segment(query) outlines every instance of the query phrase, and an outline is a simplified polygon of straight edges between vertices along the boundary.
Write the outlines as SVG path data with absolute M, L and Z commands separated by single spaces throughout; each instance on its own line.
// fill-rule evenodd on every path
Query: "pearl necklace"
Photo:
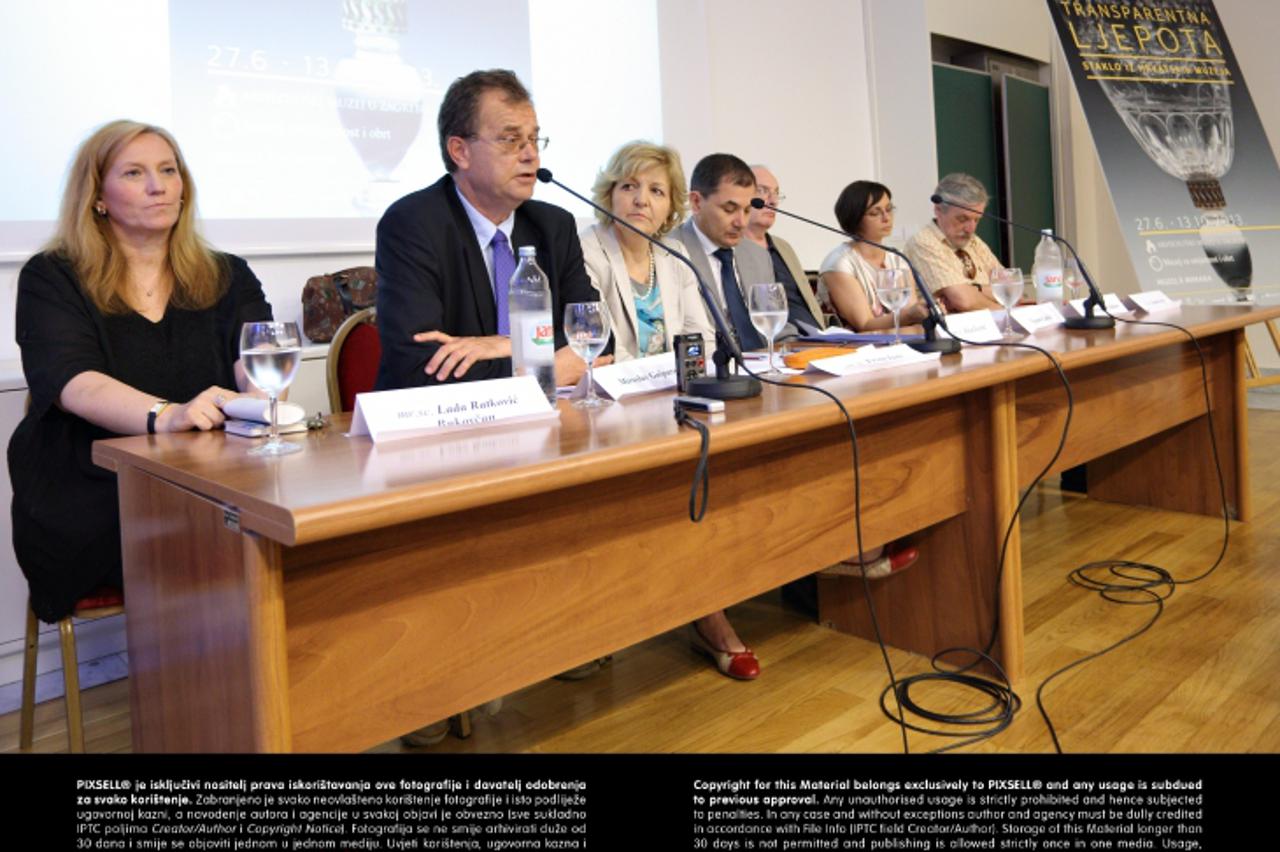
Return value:
M 656 282 L 656 266 L 652 251 L 650 249 L 649 256 L 649 266 L 647 286 L 642 294 L 637 287 L 637 282 L 632 280 L 633 294 L 638 301 L 642 301 L 648 298 L 652 292 Z

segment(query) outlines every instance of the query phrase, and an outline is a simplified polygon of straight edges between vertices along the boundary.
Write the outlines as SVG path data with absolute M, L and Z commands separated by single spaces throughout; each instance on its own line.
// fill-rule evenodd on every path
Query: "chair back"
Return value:
M 339 326 L 330 344 L 327 359 L 327 387 L 332 414 L 354 410 L 356 394 L 373 390 L 381 355 L 381 343 L 376 321 L 376 307 L 368 307 L 354 313 Z

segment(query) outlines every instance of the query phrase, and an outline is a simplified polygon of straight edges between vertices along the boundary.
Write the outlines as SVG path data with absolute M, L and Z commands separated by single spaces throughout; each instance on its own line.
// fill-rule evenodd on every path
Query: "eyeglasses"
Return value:
M 758 196 L 770 204 L 776 204 L 780 202 L 785 201 L 787 196 L 781 193 L 779 189 L 760 186 L 758 188 Z
M 874 208 L 867 210 L 865 215 L 871 216 L 883 220 L 892 217 L 896 211 L 896 205 L 888 205 L 887 207 L 881 208 Z
M 549 143 L 549 138 L 532 135 L 525 137 L 515 133 L 503 135 L 494 139 L 487 139 L 474 134 L 468 134 L 466 138 L 486 142 L 495 146 L 501 153 L 512 154 L 522 150 L 527 145 L 533 146 L 536 151 L 545 150 Z

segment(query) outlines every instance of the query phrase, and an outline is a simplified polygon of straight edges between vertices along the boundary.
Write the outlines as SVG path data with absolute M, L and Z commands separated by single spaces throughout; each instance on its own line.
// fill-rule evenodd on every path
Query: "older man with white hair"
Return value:
M 790 323 L 800 329 L 807 325 L 825 329 L 824 316 L 816 296 L 809 284 L 806 272 L 793 247 L 784 239 L 768 232 L 777 219 L 774 210 L 766 207 L 749 211 L 746 237 L 769 252 L 776 280 L 782 283 L 787 294 Z M 768 204 L 776 206 L 783 200 L 778 179 L 765 165 L 758 164 L 750 166 L 756 178 L 756 194 Z
M 976 179 L 964 173 L 952 173 L 942 178 L 934 192 L 943 200 L 934 206 L 934 220 L 907 242 L 904 251 L 917 268 L 930 289 L 949 310 L 958 312 L 985 309 L 1001 309 L 1000 304 L 989 295 L 990 271 L 1003 266 L 986 244 L 975 232 L 989 199 L 987 189 Z

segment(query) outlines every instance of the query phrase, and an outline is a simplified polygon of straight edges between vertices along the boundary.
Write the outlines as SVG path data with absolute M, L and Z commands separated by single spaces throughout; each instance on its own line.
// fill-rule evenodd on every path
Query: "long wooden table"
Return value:
M 699 436 L 673 422 L 670 393 L 642 396 L 588 415 L 562 403 L 557 423 L 468 432 L 375 447 L 368 439 L 347 437 L 342 416 L 321 432 L 298 437 L 306 452 L 274 460 L 249 457 L 250 442 L 219 433 L 143 436 L 96 443 L 94 460 L 119 474 L 135 751 L 356 751 L 622 648 L 821 568 L 854 552 L 851 456 L 847 430 L 837 408 L 813 392 L 767 387 L 759 399 L 729 403 L 726 415 L 711 417 L 711 503 L 702 524 L 691 523 L 686 512 Z M 997 657 L 1015 679 L 1022 669 L 1020 557 L 1016 533 L 1002 574 L 997 574 L 998 548 L 1019 491 L 1052 455 L 1065 415 L 1065 393 L 1045 357 L 1025 350 L 966 348 L 962 356 L 860 378 L 793 379 L 820 384 L 843 399 L 858 423 L 865 547 L 914 533 L 924 556 L 911 570 L 874 584 L 877 608 L 888 642 L 924 653 L 985 640 L 1000 606 Z M 1091 496 L 1209 514 L 1218 512 L 1196 357 L 1181 333 L 1123 324 L 1112 331 L 1039 333 L 1033 341 L 1060 354 L 1077 400 L 1067 448 L 1054 470 L 1088 461 Z M 1214 415 L 1234 517 L 1249 516 L 1244 450 L 1244 327 L 1280 311 L 1203 306 L 1167 316 L 1192 328 L 1207 350 Z M 823 583 L 823 618 L 834 626 L 869 635 L 859 583 Z

